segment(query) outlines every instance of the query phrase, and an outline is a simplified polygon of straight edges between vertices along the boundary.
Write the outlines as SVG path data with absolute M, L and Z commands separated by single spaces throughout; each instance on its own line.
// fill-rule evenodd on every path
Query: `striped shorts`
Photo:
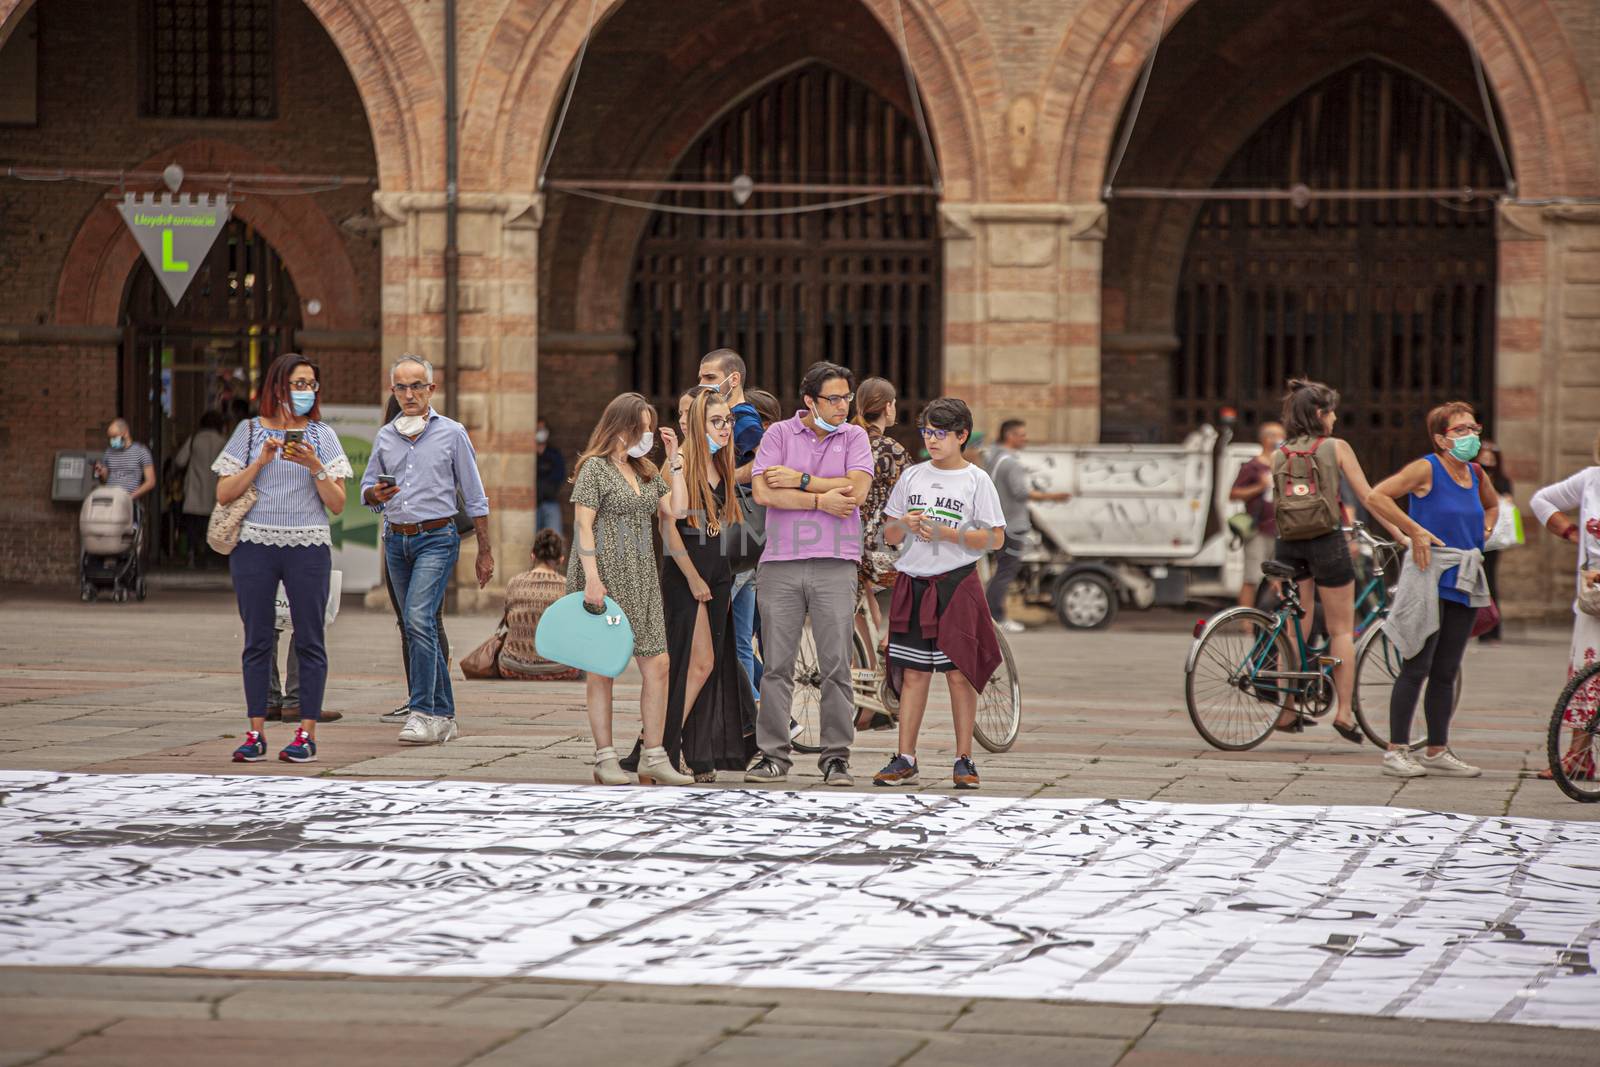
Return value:
M 888 665 L 899 669 L 931 673 L 948 673 L 957 669 L 951 660 L 937 647 L 935 640 L 922 638 L 917 620 L 920 616 L 921 600 L 927 585 L 921 581 L 912 584 L 911 632 L 891 632 L 888 647 Z

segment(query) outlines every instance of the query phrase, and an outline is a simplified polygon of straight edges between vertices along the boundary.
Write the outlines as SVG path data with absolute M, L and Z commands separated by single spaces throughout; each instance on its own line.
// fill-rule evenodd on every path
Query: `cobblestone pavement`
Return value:
M 1593 1057 L 1592 1032 L 1191 1007 L 1132 1007 L 856 993 L 503 980 L 347 979 L 274 975 L 16 968 L 0 972 L 0 1064 L 335 1063 L 341 1064 L 724 1063 L 941 1064 L 998 1056 L 1006 1063 L 1185 1064 L 1503 1063 L 1527 1056 Z M 583 783 L 589 774 L 581 686 L 457 681 L 463 737 L 442 749 L 403 749 L 375 716 L 403 700 L 393 623 L 349 605 L 330 633 L 329 707 L 345 712 L 345 721 L 323 727 L 320 764 L 232 765 L 226 758 L 242 727 L 238 675 L 239 626 L 230 597 L 167 593 L 143 605 L 95 605 L 13 590 L 0 603 L 0 769 L 298 775 Z M 1067 635 L 1051 624 L 1014 639 L 1026 701 L 1023 734 L 1012 753 L 979 757 L 986 795 L 1135 798 L 1180 802 L 1385 805 L 1470 814 L 1562 819 L 1600 819 L 1600 806 L 1577 806 L 1531 776 L 1543 763 L 1543 727 L 1564 675 L 1566 633 L 1555 628 L 1522 634 L 1498 647 L 1471 650 L 1454 745 L 1486 770 L 1483 779 L 1396 781 L 1379 776 L 1374 749 L 1347 745 L 1324 726 L 1241 753 L 1215 752 L 1197 738 L 1182 707 L 1182 664 L 1191 616 L 1127 616 L 1109 633 Z M 943 703 L 931 708 L 921 758 L 929 770 L 948 764 L 952 739 Z M 858 739 L 855 771 L 862 778 L 890 754 L 893 735 L 869 732 Z M 459 654 L 489 634 L 493 617 L 452 618 L 448 625 Z M 814 768 L 801 763 L 786 788 L 809 789 L 821 784 Z M 930 775 L 921 790 L 947 793 L 949 784 Z M 313 906 L 285 888 L 285 908 Z M 626 737 L 636 721 L 623 710 L 617 736 Z M 260 916 L 261 938 L 273 937 L 273 918 Z M 637 692 L 624 678 L 618 707 Z M 292 1052 L 281 1026 L 294 1023 Z

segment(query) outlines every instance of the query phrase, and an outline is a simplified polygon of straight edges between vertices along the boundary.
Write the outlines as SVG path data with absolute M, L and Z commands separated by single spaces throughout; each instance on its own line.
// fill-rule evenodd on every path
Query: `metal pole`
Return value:
M 444 0 L 445 142 L 446 187 L 445 194 L 444 311 L 445 414 L 456 419 L 459 410 L 458 397 L 459 368 L 458 349 L 459 278 L 458 219 L 458 155 L 456 9 L 455 0 Z

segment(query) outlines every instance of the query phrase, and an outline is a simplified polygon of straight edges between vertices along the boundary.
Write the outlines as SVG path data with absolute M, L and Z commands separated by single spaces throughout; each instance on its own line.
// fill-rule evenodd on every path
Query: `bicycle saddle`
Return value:
M 1291 565 L 1273 560 L 1264 562 L 1261 568 L 1263 574 L 1267 577 L 1276 579 L 1293 580 L 1296 576 L 1296 569 Z

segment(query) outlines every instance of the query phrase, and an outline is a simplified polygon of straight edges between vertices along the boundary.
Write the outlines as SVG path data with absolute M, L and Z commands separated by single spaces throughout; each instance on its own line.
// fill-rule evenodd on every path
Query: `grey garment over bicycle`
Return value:
M 1490 604 L 1491 596 L 1481 550 L 1435 547 L 1430 554 L 1429 564 L 1425 569 L 1412 565 L 1409 552 L 1401 568 L 1401 576 L 1383 629 L 1403 659 L 1412 659 L 1421 652 L 1427 641 L 1439 629 L 1440 615 L 1439 590 L 1443 571 L 1459 566 L 1455 588 L 1469 595 L 1471 608 L 1483 608 Z

